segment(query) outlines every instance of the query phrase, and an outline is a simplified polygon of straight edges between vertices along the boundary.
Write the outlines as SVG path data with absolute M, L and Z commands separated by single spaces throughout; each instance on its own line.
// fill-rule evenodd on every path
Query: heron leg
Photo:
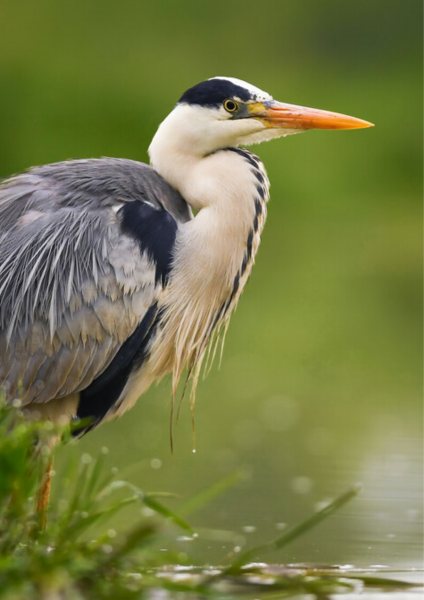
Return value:
M 48 507 L 50 494 L 51 483 L 53 467 L 53 458 L 51 458 L 48 463 L 42 479 L 40 487 L 37 494 L 36 504 L 36 508 L 40 530 L 44 530 L 46 526 L 46 512 Z

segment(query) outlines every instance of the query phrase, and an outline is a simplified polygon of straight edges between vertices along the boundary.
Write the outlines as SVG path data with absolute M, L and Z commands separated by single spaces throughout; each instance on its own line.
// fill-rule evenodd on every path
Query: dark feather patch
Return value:
M 236 147 L 232 148 L 228 148 L 227 150 L 234 152 L 238 154 L 244 158 L 248 163 L 256 169 L 257 169 L 258 165 L 258 161 L 254 159 L 257 158 L 252 153 L 245 149 L 239 148 L 234 148 Z
M 265 192 L 264 188 L 260 185 L 258 184 L 256 187 L 258 193 L 261 199 L 264 199 L 265 197 Z
M 246 270 L 248 263 L 249 259 L 247 255 L 247 253 L 246 252 L 243 259 L 242 266 L 240 272 L 241 276 L 243 276 Z
M 250 260 L 252 252 L 253 235 L 253 231 L 250 231 L 248 236 L 247 245 L 247 254 L 248 260 Z
M 75 431 L 75 435 L 80 435 L 87 432 L 99 423 L 118 400 L 134 367 L 140 368 L 147 355 L 147 346 L 161 317 L 157 312 L 157 302 L 149 308 L 140 324 L 134 332 L 124 343 L 107 369 L 80 393 L 80 399 L 77 412 L 77 419 L 92 419 L 91 425 Z
M 125 234 L 129 235 L 138 241 L 142 253 L 147 252 L 150 260 L 155 263 L 156 269 L 156 282 L 160 281 L 165 285 L 171 269 L 173 253 L 177 229 L 177 224 L 174 218 L 164 209 L 156 209 L 143 202 L 134 201 L 125 204 L 120 211 L 122 229 Z
M 226 312 L 230 306 L 239 288 L 240 280 L 240 275 L 238 272 L 235 277 L 233 285 L 233 289 L 229 298 L 226 304 L 225 311 Z
M 255 202 L 255 211 L 257 216 L 259 217 L 262 213 L 263 210 L 261 201 L 258 199 L 256 199 Z
M 264 183 L 264 178 L 260 171 L 255 169 L 253 172 L 258 181 L 262 184 Z
M 210 107 L 218 107 L 228 98 L 236 97 L 243 101 L 248 101 L 253 99 L 251 92 L 245 88 L 225 79 L 220 79 L 216 78 L 199 83 L 186 91 L 180 99 L 178 103 L 184 103 Z

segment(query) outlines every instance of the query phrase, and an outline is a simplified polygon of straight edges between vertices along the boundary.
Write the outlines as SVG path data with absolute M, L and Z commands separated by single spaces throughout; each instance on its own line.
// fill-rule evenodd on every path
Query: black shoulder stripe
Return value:
M 124 343 L 106 370 L 80 393 L 80 399 L 77 411 L 77 419 L 91 419 L 92 423 L 88 426 L 75 432 L 75 436 L 87 432 L 100 422 L 117 401 L 127 381 L 134 366 L 140 367 L 146 357 L 146 348 L 160 319 L 157 309 L 157 302 L 149 308 L 140 324 L 134 332 Z
M 137 240 L 139 244 L 141 252 L 147 252 L 148 256 L 156 264 L 156 282 L 161 281 L 164 286 L 166 284 L 172 265 L 173 252 L 177 230 L 177 223 L 170 213 L 163 209 L 158 209 L 150 206 L 143 202 L 135 201 L 126 203 L 119 212 L 121 219 L 122 231 Z

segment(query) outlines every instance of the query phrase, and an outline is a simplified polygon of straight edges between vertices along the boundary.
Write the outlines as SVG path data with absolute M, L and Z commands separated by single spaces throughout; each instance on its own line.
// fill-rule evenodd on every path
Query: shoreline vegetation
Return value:
M 69 431 L 61 431 L 49 423 L 34 423 L 16 419 L 13 409 L 1 409 L 0 418 L 0 599 L 10 600 L 27 599 L 60 600 L 170 598 L 210 598 L 224 599 L 233 598 L 282 598 L 309 594 L 316 598 L 326 598 L 332 593 L 361 593 L 365 590 L 413 590 L 417 584 L 392 578 L 389 570 L 362 570 L 351 567 L 326 567 L 310 565 L 270 565 L 262 562 L 269 551 L 280 549 L 307 532 L 341 508 L 359 493 L 361 486 L 356 485 L 315 512 L 299 524 L 288 528 L 275 540 L 253 548 L 237 548 L 223 560 L 219 567 L 195 565 L 195 558 L 175 551 L 162 552 L 164 546 L 174 547 L 176 535 L 184 534 L 178 539 L 192 539 L 204 534 L 195 530 L 186 520 L 186 515 L 200 508 L 243 478 L 243 473 L 232 473 L 191 499 L 176 512 L 167 507 L 167 502 L 173 494 L 149 494 L 128 482 L 117 479 L 115 471 L 105 468 L 105 448 L 95 460 L 85 453 L 76 461 L 70 459 L 66 468 L 54 477 L 55 496 L 47 512 L 47 526 L 43 529 L 35 509 L 38 484 L 52 454 L 46 442 L 50 436 L 60 434 L 66 439 L 70 437 Z M 142 516 L 127 529 L 118 533 L 110 527 L 110 520 L 120 511 L 133 504 L 142 507 Z

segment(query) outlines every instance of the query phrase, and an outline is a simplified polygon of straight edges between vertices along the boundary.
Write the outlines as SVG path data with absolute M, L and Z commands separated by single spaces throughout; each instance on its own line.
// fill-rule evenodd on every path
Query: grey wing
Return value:
M 47 402 L 83 390 L 105 371 L 124 343 L 136 330 L 148 310 L 158 298 L 167 280 L 158 277 L 158 268 L 164 269 L 156 260 L 155 251 L 162 241 L 149 239 L 149 222 L 159 220 L 161 234 L 167 247 L 167 261 L 171 259 L 177 225 L 191 218 L 190 210 L 179 194 L 164 182 L 152 168 L 137 162 L 115 159 L 99 159 L 60 163 L 39 167 L 0 184 L 0 384 L 9 402 L 18 397 L 24 404 Z M 135 216 L 139 219 L 129 227 L 125 227 L 125 221 Z

